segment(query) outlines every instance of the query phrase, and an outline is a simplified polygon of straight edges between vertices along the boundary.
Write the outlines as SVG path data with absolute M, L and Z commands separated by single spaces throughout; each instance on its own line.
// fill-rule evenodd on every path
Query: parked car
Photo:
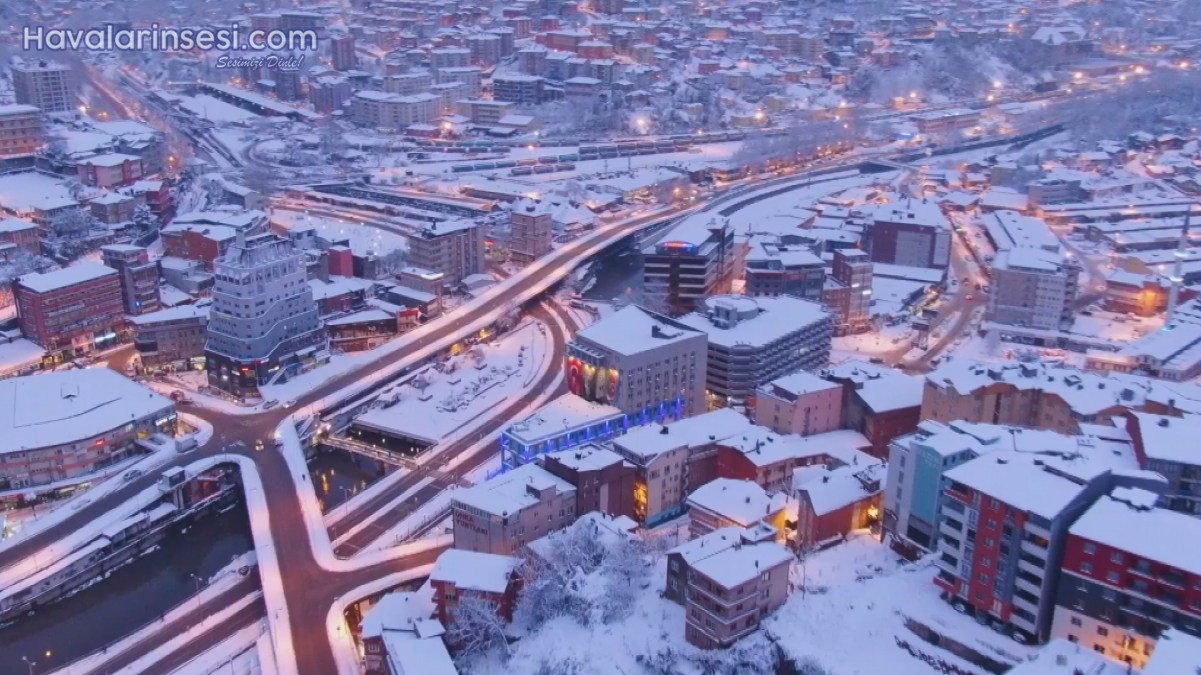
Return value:
M 265 410 L 269 410 L 279 405 L 279 402 L 276 398 L 271 400 L 267 401 L 263 404 L 262 409 Z
M 123 474 L 123 480 L 127 481 L 131 481 L 143 475 L 143 471 L 139 469 L 131 469 Z

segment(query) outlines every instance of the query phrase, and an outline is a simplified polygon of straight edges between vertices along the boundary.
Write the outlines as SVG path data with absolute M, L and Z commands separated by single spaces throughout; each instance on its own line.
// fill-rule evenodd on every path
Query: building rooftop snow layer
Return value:
M 1120 492 L 1116 491 L 1101 498 L 1079 517 L 1069 530 L 1072 535 L 1126 552 L 1192 574 L 1201 574 L 1201 519 L 1166 509 L 1149 506 L 1154 494 L 1144 490 L 1131 489 Z
M 727 589 L 733 588 L 745 583 L 779 565 L 786 564 L 793 559 L 793 555 L 788 549 L 773 542 L 766 542 L 754 544 L 745 543 L 734 546 L 714 555 L 700 559 L 692 565 L 692 569 Z
M 684 562 L 690 566 L 701 560 L 731 548 L 742 541 L 743 528 L 732 526 L 714 530 L 677 546 L 667 551 L 667 555 L 676 554 L 682 556 Z
M 386 630 L 413 630 L 416 622 L 430 618 L 435 612 L 432 586 L 427 583 L 414 592 L 395 592 L 385 594 L 364 616 L 361 623 L 362 638 L 378 637 Z
M 1049 520 L 1053 519 L 1071 503 L 1084 488 L 1082 484 L 1052 472 L 1043 464 L 1044 460 L 1038 456 L 1022 453 L 1001 451 L 972 459 L 946 472 L 946 478 L 1000 501 L 1016 509 L 1032 513 Z
M 610 405 L 588 401 L 573 393 L 568 393 L 546 404 L 523 420 L 515 423 L 506 431 L 512 436 L 527 444 L 533 444 L 566 431 L 573 430 L 611 419 L 619 419 L 623 413 L 620 409 Z
M 173 407 L 170 400 L 112 370 L 105 368 L 88 368 L 0 380 L 0 454 L 69 444 L 99 436 L 131 422 Z
M 636 428 L 612 441 L 629 454 L 649 459 L 675 449 L 693 447 L 721 441 L 754 428 L 753 424 L 743 415 L 730 408 L 722 408 L 687 418 L 665 425 L 653 425 Z
M 1129 675 L 1126 665 L 1111 661 L 1095 651 L 1064 639 L 1056 639 L 1049 642 L 1030 660 L 1019 664 L 1007 671 L 1006 675 Z
M 625 355 L 632 355 L 696 337 L 700 332 L 685 325 L 632 304 L 578 331 L 577 337 L 610 351 Z
M 752 481 L 723 478 L 718 478 L 694 490 L 688 497 L 687 502 L 690 508 L 699 508 L 713 513 L 746 527 L 784 508 L 786 497 L 782 494 L 769 494 L 761 487 Z
M 814 513 L 819 516 L 825 515 L 879 493 L 881 489 L 881 483 L 886 473 L 886 465 L 881 462 L 867 466 L 846 465 L 819 472 L 794 471 L 794 487 L 797 497 L 808 501 Z
M 544 457 L 553 459 L 562 465 L 577 471 L 585 472 L 599 470 L 624 461 L 621 456 L 609 449 L 595 444 L 586 444 L 575 448 L 546 454 Z
M 730 349 L 738 347 L 764 348 L 793 334 L 828 319 L 830 314 L 823 305 L 790 296 L 758 297 L 724 295 L 706 298 L 706 314 L 692 313 L 680 319 L 683 324 L 708 335 L 708 344 Z
M 499 594 L 505 592 L 510 582 L 512 573 L 517 569 L 521 561 L 517 557 L 456 549 L 448 549 L 439 556 L 430 575 L 430 581 L 451 584 L 460 590 L 471 590 Z
M 1194 637 L 1177 629 L 1171 628 L 1164 632 L 1156 643 L 1153 653 L 1142 671 L 1142 675 L 1186 675 L 1201 672 L 1201 638 Z
M 46 293 L 109 276 L 117 276 L 117 271 L 98 262 L 83 261 L 51 272 L 27 274 L 19 278 L 19 285 L 38 293 Z
M 1201 446 L 1197 443 L 1201 436 L 1201 417 L 1194 415 L 1187 415 L 1183 417 L 1171 417 L 1138 412 L 1133 412 L 1142 440 L 1143 452 L 1147 458 L 1185 464 L 1201 465 Z
M 456 491 L 453 497 L 454 501 L 490 514 L 500 516 L 511 515 L 540 502 L 536 492 L 551 488 L 561 493 L 574 493 L 576 488 L 536 464 L 526 464 L 484 482 L 463 490 Z
M 840 388 L 839 384 L 824 379 L 806 371 L 798 371 L 773 380 L 763 387 L 760 391 L 794 400 L 801 396 L 821 391 Z

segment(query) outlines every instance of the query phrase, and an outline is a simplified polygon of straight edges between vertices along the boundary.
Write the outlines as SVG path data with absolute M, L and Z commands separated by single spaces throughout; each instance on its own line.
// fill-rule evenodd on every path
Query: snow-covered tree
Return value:
M 73 208 L 62 211 L 51 218 L 49 224 L 50 240 L 60 258 L 67 259 L 77 258 L 88 250 L 88 236 L 93 228 L 97 227 L 97 221 L 89 212 L 78 208 Z
M 505 656 L 509 655 L 509 645 L 505 630 L 505 623 L 499 614 L 497 605 L 493 602 L 478 596 L 468 596 L 461 599 L 452 611 L 446 634 L 447 643 L 455 650 L 457 661 L 461 664 L 471 661 L 482 656 L 498 652 Z
M 147 234 L 158 228 L 158 219 L 146 204 L 139 204 L 135 209 L 131 220 L 134 230 L 140 234 Z
M 245 169 L 243 176 L 244 182 L 248 188 L 266 197 L 274 194 L 277 190 L 279 178 L 278 173 L 275 169 L 257 164 L 252 164 Z

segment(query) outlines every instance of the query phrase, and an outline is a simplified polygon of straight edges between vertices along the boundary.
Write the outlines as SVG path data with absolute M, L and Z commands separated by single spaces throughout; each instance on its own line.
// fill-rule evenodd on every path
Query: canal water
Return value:
M 623 299 L 632 302 L 637 300 L 641 291 L 642 265 L 641 256 L 631 248 L 612 249 L 598 258 L 592 265 L 592 271 L 595 276 L 595 283 L 581 296 L 586 299 L 608 301 Z
M 339 450 L 323 450 L 309 462 L 309 470 L 312 477 L 315 491 L 324 512 L 328 512 L 340 505 L 353 495 L 365 489 L 385 475 L 391 468 L 381 467 L 381 463 L 375 460 Z
M 206 581 L 234 558 L 252 549 L 252 538 L 244 506 L 240 502 L 238 507 L 223 514 L 214 513 L 199 520 L 184 534 L 174 532 L 161 542 L 159 549 L 114 572 L 110 577 L 60 602 L 38 610 L 35 615 L 21 618 L 11 625 L 0 629 L 0 674 L 21 675 L 30 671 L 22 657 L 36 662 L 35 674 L 47 673 L 81 657 L 107 646 L 157 618 L 196 592 L 193 574 Z

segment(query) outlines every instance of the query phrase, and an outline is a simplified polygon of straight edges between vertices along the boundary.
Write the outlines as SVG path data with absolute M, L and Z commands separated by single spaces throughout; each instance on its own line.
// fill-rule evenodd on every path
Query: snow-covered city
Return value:
M 0 5 L 8 29 L 0 43 L 0 675 L 1196 675 L 1201 669 L 1201 6 L 1196 0 L 910 0 L 484 0 L 14 0 Z

